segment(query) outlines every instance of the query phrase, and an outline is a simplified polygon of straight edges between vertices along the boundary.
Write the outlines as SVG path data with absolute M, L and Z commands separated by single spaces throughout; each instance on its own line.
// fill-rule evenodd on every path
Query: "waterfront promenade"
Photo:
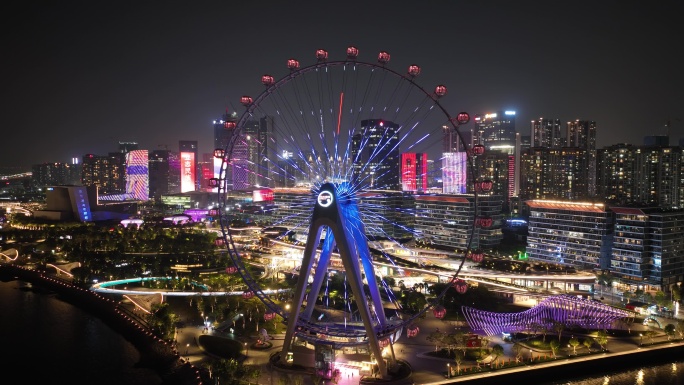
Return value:
M 638 324 L 632 325 L 631 335 L 625 337 L 609 336 L 606 352 L 598 352 L 596 348 L 592 348 L 593 353 L 589 355 L 586 346 L 577 347 L 576 356 L 570 346 L 562 347 L 557 353 L 557 359 L 545 361 L 545 357 L 553 357 L 551 352 L 526 348 L 519 366 L 506 366 L 502 364 L 516 362 L 511 343 L 494 337 L 489 345 L 500 344 L 504 349 L 504 355 L 498 359 L 499 365 L 492 369 L 484 365 L 477 366 L 474 362 L 464 361 L 461 365 L 461 373 L 468 373 L 447 378 L 447 369 L 451 368 L 455 372 L 455 360 L 434 357 L 428 354 L 436 349 L 426 338 L 429 332 L 438 328 L 445 330 L 453 326 L 443 320 L 425 318 L 421 326 L 422 333 L 413 339 L 402 337 L 394 346 L 397 359 L 409 362 L 413 371 L 411 378 L 396 382 L 385 382 L 360 376 L 357 366 L 360 358 L 354 355 L 337 354 L 336 366 L 342 372 L 338 384 L 345 385 L 354 385 L 362 383 L 421 384 L 456 384 L 466 382 L 470 384 L 494 384 L 503 381 L 510 382 L 525 381 L 531 384 L 547 382 L 554 378 L 568 379 L 580 375 L 598 374 L 602 371 L 627 369 L 652 363 L 656 364 L 675 360 L 684 353 L 684 340 L 670 340 L 662 330 L 650 338 L 645 337 L 646 331 L 657 329 Z M 269 364 L 269 356 L 281 351 L 283 335 L 273 335 L 273 347 L 259 351 L 252 346 L 256 338 L 235 336 L 214 330 L 204 332 L 201 321 L 197 320 L 197 324 L 184 326 L 178 335 L 179 350 L 186 345 L 189 361 L 197 366 L 210 358 L 199 342 L 205 333 L 226 338 L 233 338 L 250 345 L 243 362 L 250 365 L 257 365 L 262 369 L 258 383 L 264 385 L 280 384 L 280 377 L 293 378 L 298 373 L 284 371 Z M 310 375 L 303 375 L 306 384 L 312 384 Z M 548 334 L 547 339 L 558 338 L 553 334 Z M 581 341 L 584 336 L 575 334 Z
M 572 349 L 564 346 L 558 353 L 559 359 L 541 363 L 538 357 L 551 356 L 550 352 L 530 350 L 523 355 L 524 363 L 519 367 L 489 369 L 482 366 L 479 372 L 474 362 L 463 362 L 461 369 L 469 374 L 447 378 L 447 368 L 455 364 L 453 360 L 436 358 L 429 355 L 436 347 L 425 338 L 435 329 L 446 331 L 454 327 L 450 322 L 428 317 L 421 321 L 421 334 L 414 338 L 402 337 L 394 346 L 397 358 L 409 362 L 413 370 L 412 376 L 404 381 L 392 383 L 417 384 L 442 384 L 467 382 L 481 384 L 500 382 L 505 374 L 505 381 L 524 380 L 533 383 L 545 382 L 552 378 L 569 378 L 579 373 L 586 374 L 596 373 L 603 368 L 617 369 L 621 367 L 642 366 L 649 362 L 660 363 L 675 360 L 684 353 L 684 344 L 681 340 L 669 341 L 662 330 L 637 323 L 632 326 L 632 335 L 628 337 L 609 337 L 607 352 L 578 357 L 570 356 Z M 201 345 L 202 336 L 208 334 L 224 338 L 232 338 L 248 344 L 243 363 L 262 367 L 258 384 L 279 384 L 282 377 L 292 377 L 292 373 L 287 373 L 269 365 L 269 357 L 281 350 L 283 335 L 274 335 L 271 348 L 261 350 L 254 348 L 255 336 L 236 336 L 212 330 L 205 331 L 200 317 L 191 313 L 183 314 L 185 326 L 178 330 L 176 349 L 150 349 L 145 346 L 161 346 L 158 341 L 152 338 L 121 312 L 107 310 L 116 308 L 115 304 L 88 290 L 77 288 L 36 272 L 16 267 L 11 269 L 6 265 L 1 268 L 9 276 L 44 285 L 62 293 L 68 293 L 76 305 L 81 306 L 106 320 L 119 332 L 136 341 L 136 346 L 150 357 L 168 356 L 167 369 L 173 367 L 176 374 L 169 383 L 179 380 L 178 371 L 184 361 L 190 361 L 189 369 L 200 368 L 212 358 Z M 338 384 L 358 384 L 363 381 L 358 371 L 359 357 L 338 354 L 336 365 L 343 372 Z M 504 355 L 500 357 L 499 362 L 514 361 L 513 344 L 494 338 L 489 345 L 498 344 L 504 347 Z M 661 330 L 651 338 L 644 336 L 647 330 Z M 303 376 L 306 384 L 311 383 L 311 376 Z M 577 354 L 583 354 L 586 348 L 578 348 Z M 662 323 L 676 323 L 675 319 Z M 196 378 L 196 373 L 186 379 Z M 547 338 L 555 338 L 551 333 Z

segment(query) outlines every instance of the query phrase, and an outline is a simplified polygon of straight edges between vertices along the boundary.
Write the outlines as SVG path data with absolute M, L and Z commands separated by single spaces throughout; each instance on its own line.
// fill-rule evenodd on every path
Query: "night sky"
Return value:
M 138 141 L 141 149 L 178 149 L 178 140 L 198 140 L 200 153 L 213 152 L 213 121 L 227 111 L 244 112 L 240 97 L 262 93 L 261 75 L 269 73 L 278 79 L 287 74 L 286 59 L 296 58 L 305 66 L 315 63 L 315 49 L 328 49 L 331 61 L 344 59 L 346 47 L 353 44 L 360 49 L 359 60 L 373 62 L 382 49 L 393 55 L 388 66 L 402 73 L 410 63 L 423 67 L 417 82 L 428 90 L 444 83 L 450 92 L 441 102 L 452 115 L 465 110 L 473 115 L 506 110 L 517 110 L 517 131 L 529 136 L 530 120 L 542 117 L 568 121 L 578 119 L 597 121 L 597 147 L 623 142 L 639 145 L 645 135 L 666 134 L 666 120 L 670 120 L 671 145 L 684 138 L 684 68 L 681 61 L 684 32 L 682 1 L 371 1 L 88 1 L 19 1 L 2 12 L 2 86 L 0 167 L 29 165 L 46 162 L 68 162 L 87 153 L 104 155 L 117 149 L 119 141 Z

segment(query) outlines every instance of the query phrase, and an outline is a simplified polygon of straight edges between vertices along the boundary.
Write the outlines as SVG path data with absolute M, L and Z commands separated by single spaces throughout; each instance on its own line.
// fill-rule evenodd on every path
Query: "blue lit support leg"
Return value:
M 327 274 L 327 269 L 335 243 L 333 233 L 328 228 L 322 247 L 313 278 L 314 279 L 307 297 L 307 303 L 304 311 L 302 315 L 303 319 L 311 319 L 312 314 L 315 306 L 316 300 L 322 286 L 323 281 Z

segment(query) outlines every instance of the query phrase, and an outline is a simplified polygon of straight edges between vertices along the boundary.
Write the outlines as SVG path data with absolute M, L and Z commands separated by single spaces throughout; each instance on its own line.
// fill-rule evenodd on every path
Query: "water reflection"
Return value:
M 627 371 L 623 371 L 604 375 L 587 377 L 570 381 L 566 380 L 551 382 L 541 385 L 677 385 L 684 384 L 684 372 L 681 367 L 684 366 L 684 362 L 675 362 L 654 366 L 647 366 Z

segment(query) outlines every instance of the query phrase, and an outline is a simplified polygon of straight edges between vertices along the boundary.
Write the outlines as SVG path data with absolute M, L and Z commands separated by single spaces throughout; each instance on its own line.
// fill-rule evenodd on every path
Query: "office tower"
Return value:
M 618 144 L 597 150 L 597 195 L 616 205 L 639 204 L 653 205 L 663 208 L 684 208 L 684 194 L 682 181 L 683 171 L 683 156 L 681 147 L 659 146 L 636 146 L 625 144 Z
M 564 141 L 561 135 L 561 124 L 560 119 L 550 119 L 538 118 L 540 119 L 531 121 L 532 147 L 559 148 L 564 145 Z
M 510 206 L 510 201 L 513 196 L 517 196 L 519 189 L 519 184 L 516 178 L 520 161 L 520 137 L 516 131 L 515 123 L 516 111 L 499 111 L 476 116 L 474 120 L 475 126 L 475 137 L 474 144 L 481 144 L 485 146 L 486 162 L 480 161 L 476 168 L 475 174 L 469 177 L 492 179 L 494 175 L 498 180 L 491 179 L 499 188 L 495 193 L 504 197 L 504 205 L 507 211 Z M 482 169 L 490 166 L 496 169 Z M 506 154 L 497 156 L 493 153 Z M 470 188 L 472 192 L 472 183 L 469 183 Z M 505 173 L 500 172 L 505 169 Z
M 268 159 L 275 159 L 277 148 L 274 127 L 274 119 L 270 116 L 265 116 L 255 120 L 246 121 L 230 152 L 230 165 L 232 172 L 232 182 L 234 190 L 242 190 L 263 187 L 273 187 L 275 183 L 272 177 L 274 165 Z
M 149 160 L 149 179 L 150 197 L 160 202 L 162 195 L 176 194 L 180 193 L 180 158 L 178 153 L 168 150 L 155 150 L 150 153 Z
M 351 147 L 352 169 L 352 178 L 356 184 L 372 189 L 400 190 L 399 165 L 400 157 L 398 147 L 399 140 L 398 133 L 399 125 L 392 122 L 379 119 L 361 120 L 361 133 L 353 134 Z
M 671 291 L 674 285 L 684 281 L 684 227 L 680 224 L 684 223 L 684 211 L 650 207 L 610 207 L 611 211 L 615 213 L 614 239 L 611 254 L 610 271 L 621 283 L 636 286 L 649 285 L 666 292 Z
M 200 191 L 209 192 L 215 192 L 218 190 L 216 188 L 210 186 L 210 179 L 214 177 L 214 169 L 215 165 L 213 153 L 204 153 L 201 157 L 201 161 L 198 162 L 198 166 L 199 172 L 198 176 L 199 180 L 199 185 L 201 186 Z
M 474 117 L 476 138 L 473 144 L 483 144 L 487 150 L 498 150 L 512 153 L 515 142 L 516 131 L 515 124 L 515 111 L 498 112 L 486 114 Z
M 442 181 L 443 176 L 442 173 L 442 168 L 441 166 L 442 162 L 441 158 L 436 161 L 432 159 L 427 159 L 427 171 L 428 189 L 439 189 L 441 192 L 442 186 L 443 188 Z
M 426 192 L 428 187 L 427 153 L 401 153 L 401 183 L 403 191 L 414 192 Z
M 589 196 L 596 196 L 596 125 L 595 121 L 577 120 L 575 122 L 567 122 L 566 147 L 575 147 L 580 149 L 586 151 L 586 169 L 581 177 L 585 180 L 588 187 L 588 192 Z
M 181 161 L 181 192 L 199 191 L 198 164 L 198 141 L 189 141 L 183 140 L 179 142 L 179 150 Z
M 123 194 L 126 189 L 126 171 L 125 173 L 126 154 L 122 152 L 115 152 L 105 156 L 100 156 L 92 154 L 87 154 L 83 156 L 82 160 L 81 181 L 84 186 L 97 186 L 98 193 L 103 194 Z
M 255 187 L 274 187 L 271 176 L 273 173 L 273 164 L 267 160 L 276 158 L 275 153 L 276 149 L 274 133 L 274 119 L 270 116 L 265 116 L 256 121 L 250 121 L 245 126 L 244 137 L 247 141 L 248 153 L 250 163 L 249 184 Z
M 442 125 L 443 137 L 443 153 L 460 152 L 465 151 L 467 145 L 467 148 L 472 148 L 473 130 L 465 128 L 466 127 L 460 125 L 457 132 L 451 125 Z
M 526 251 L 530 260 L 551 263 L 573 266 L 577 268 L 591 270 L 608 268 L 610 259 L 610 252 L 613 240 L 613 214 L 601 204 L 585 203 L 576 203 L 568 201 L 529 200 L 525 203 L 530 207 L 530 214 L 528 222 L 528 234 Z
M 274 177 L 275 183 L 275 187 L 295 187 L 297 183 L 295 176 L 299 174 L 297 165 L 298 163 L 294 157 L 293 152 L 283 150 L 278 162 L 278 169 L 275 173 Z M 305 168 L 299 168 L 299 170 L 305 170 Z

